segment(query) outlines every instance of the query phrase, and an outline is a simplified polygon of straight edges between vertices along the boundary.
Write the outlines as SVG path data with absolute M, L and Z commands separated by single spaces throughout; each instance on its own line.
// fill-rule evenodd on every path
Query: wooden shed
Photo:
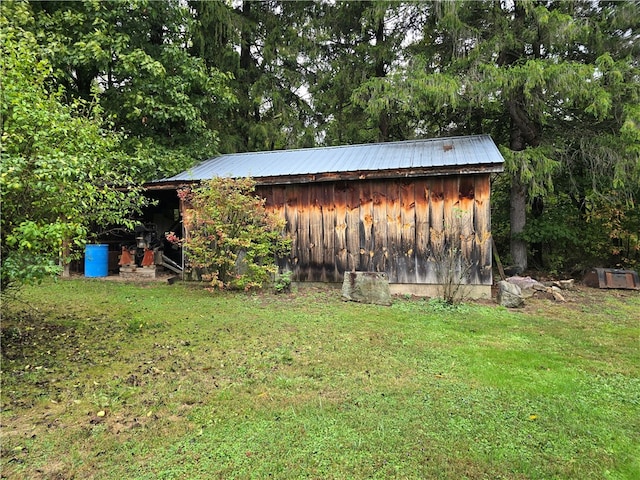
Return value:
M 438 266 L 454 257 L 453 265 L 474 298 L 490 297 L 492 270 L 490 200 L 491 175 L 502 171 L 504 159 L 489 135 L 480 135 L 384 143 L 221 155 L 173 177 L 154 182 L 153 189 L 174 188 L 219 176 L 239 178 L 252 177 L 257 183 L 257 194 L 266 199 L 267 206 L 285 219 L 294 244 L 290 255 L 280 260 L 280 268 L 292 270 L 295 282 L 342 282 L 344 272 L 353 271 L 387 272 L 392 293 L 409 293 L 419 295 L 436 295 L 441 278 Z

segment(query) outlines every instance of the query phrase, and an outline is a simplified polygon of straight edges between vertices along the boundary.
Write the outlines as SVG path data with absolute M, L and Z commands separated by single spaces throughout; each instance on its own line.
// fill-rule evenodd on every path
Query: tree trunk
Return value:
M 59 264 L 62 268 L 61 276 L 64 278 L 70 278 L 70 260 L 69 260 L 71 252 L 71 247 L 70 249 L 71 242 L 67 239 L 62 240 L 62 247 L 60 253 Z
M 513 265 L 522 272 L 527 269 L 527 243 L 521 237 L 526 224 L 526 206 L 527 202 L 525 185 L 521 182 L 518 173 L 511 178 L 510 203 L 510 222 L 511 226 L 510 237 L 510 249 Z
M 521 180 L 521 173 L 519 167 L 511 177 L 510 202 L 510 250 L 513 266 L 521 273 L 527 269 L 527 243 L 522 237 L 526 223 L 527 189 Z M 514 112 L 520 112 L 516 107 L 517 103 L 514 99 L 509 102 L 509 109 L 511 113 L 510 149 L 514 151 L 521 151 L 525 149 L 526 145 L 525 135 L 523 133 L 523 125 L 522 118 L 527 118 L 522 115 L 514 115 Z
M 534 242 L 531 244 L 532 256 L 532 262 L 535 268 L 544 269 L 544 254 L 545 242 Z M 535 196 L 531 202 L 531 218 L 538 219 L 542 217 L 544 210 L 544 198 L 541 196 Z
M 241 6 L 240 13 L 243 19 L 240 36 L 240 53 L 238 79 L 238 92 L 239 102 L 238 106 L 239 122 L 239 135 L 242 140 L 242 144 L 241 151 L 246 151 L 250 149 L 251 138 L 249 134 L 250 128 L 255 122 L 252 118 L 252 114 L 256 114 L 257 106 L 252 106 L 250 91 L 254 81 L 252 69 L 253 63 L 251 53 L 254 37 L 252 30 L 252 1 L 244 0 Z
M 384 111 L 380 113 L 378 121 L 378 142 L 387 142 L 389 139 L 389 115 L 387 111 Z M 378 21 L 375 36 L 376 44 L 375 42 L 376 48 L 381 52 L 385 41 L 384 28 L 384 19 L 382 16 Z M 383 56 L 379 56 L 376 61 L 375 68 L 375 77 L 382 78 L 386 77 L 386 63 Z

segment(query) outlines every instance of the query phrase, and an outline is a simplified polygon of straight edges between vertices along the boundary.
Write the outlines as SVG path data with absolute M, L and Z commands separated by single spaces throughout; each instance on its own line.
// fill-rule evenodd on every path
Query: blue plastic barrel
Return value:
M 104 244 L 88 244 L 85 248 L 85 277 L 104 277 L 108 276 L 108 245 Z

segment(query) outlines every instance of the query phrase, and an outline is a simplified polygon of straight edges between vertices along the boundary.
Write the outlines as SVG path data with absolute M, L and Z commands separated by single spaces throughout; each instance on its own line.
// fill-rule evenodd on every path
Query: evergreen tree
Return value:
M 309 2 L 265 1 L 245 0 L 233 8 L 220 2 L 191 2 L 197 21 L 193 53 L 201 56 L 209 66 L 231 72 L 234 79 L 231 84 L 238 101 L 237 107 L 222 120 L 215 123 L 216 127 L 222 134 L 221 150 L 227 152 L 282 149 L 313 145 L 315 140 L 311 109 L 307 99 L 304 76 L 306 43 L 314 40 L 308 36 L 309 11 L 316 9 L 316 4 Z
M 528 267 L 528 242 L 542 240 L 526 229 L 527 215 L 535 217 L 543 215 L 545 198 L 549 198 L 563 173 L 573 171 L 574 183 L 587 180 L 595 189 L 592 196 L 601 198 L 623 186 L 628 207 L 638 191 L 638 32 L 638 4 L 634 2 L 556 2 L 522 1 L 510 3 L 488 1 L 484 2 L 448 2 L 432 9 L 424 24 L 423 35 L 408 48 L 415 54 L 406 70 L 375 84 L 373 106 L 394 103 L 413 117 L 429 119 L 435 112 L 440 121 L 429 121 L 423 130 L 444 133 L 491 133 L 502 149 L 510 182 L 510 249 L 512 263 L 522 271 Z

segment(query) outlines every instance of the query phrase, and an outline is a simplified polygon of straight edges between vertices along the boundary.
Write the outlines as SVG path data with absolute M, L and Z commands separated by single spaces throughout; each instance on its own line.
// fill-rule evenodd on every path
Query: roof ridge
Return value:
M 339 145 L 333 145 L 295 148 L 272 150 L 263 150 L 239 152 L 222 153 L 218 155 L 204 160 L 200 163 L 226 156 L 238 156 L 264 154 L 268 154 L 278 152 L 295 152 L 315 150 L 322 150 L 339 149 L 374 146 L 383 146 L 397 144 L 418 143 L 422 143 L 460 139 L 465 139 L 481 137 L 490 137 L 490 134 L 474 134 L 470 135 L 458 136 L 439 137 L 423 138 L 407 140 L 400 140 L 388 142 L 381 142 L 363 143 Z

